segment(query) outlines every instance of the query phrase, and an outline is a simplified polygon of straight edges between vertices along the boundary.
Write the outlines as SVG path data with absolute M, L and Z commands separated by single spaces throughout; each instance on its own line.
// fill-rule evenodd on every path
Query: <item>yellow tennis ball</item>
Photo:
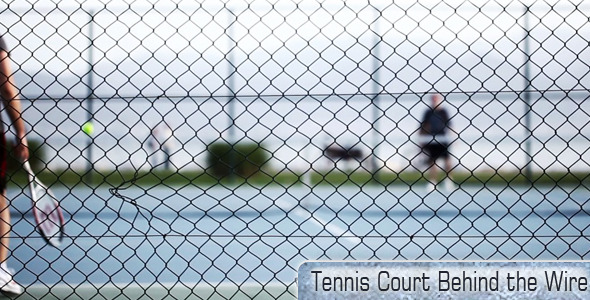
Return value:
M 82 129 L 83 132 L 90 136 L 91 135 L 93 135 L 94 131 L 94 126 L 92 122 L 87 122 L 83 124 Z

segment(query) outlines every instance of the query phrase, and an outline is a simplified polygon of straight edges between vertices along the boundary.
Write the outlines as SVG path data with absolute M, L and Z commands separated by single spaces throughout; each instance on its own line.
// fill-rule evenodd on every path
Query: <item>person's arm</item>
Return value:
M 420 125 L 419 134 L 422 135 L 426 135 L 427 133 L 427 126 L 428 128 L 429 124 L 427 124 L 429 119 L 429 115 L 431 112 L 432 111 L 428 111 L 424 113 L 421 124 Z
M 24 161 L 29 158 L 29 153 L 26 135 L 25 125 L 21 113 L 21 106 L 18 91 L 14 82 L 8 54 L 6 51 L 0 50 L 0 94 L 2 101 L 16 133 L 16 143 L 14 151 L 16 156 L 19 160 Z
M 430 128 L 429 121 L 429 114 L 432 112 L 429 110 L 424 113 L 422 119 L 418 133 L 417 143 L 420 148 L 424 148 L 427 144 L 426 140 L 428 136 L 428 134 L 427 129 L 429 132 Z

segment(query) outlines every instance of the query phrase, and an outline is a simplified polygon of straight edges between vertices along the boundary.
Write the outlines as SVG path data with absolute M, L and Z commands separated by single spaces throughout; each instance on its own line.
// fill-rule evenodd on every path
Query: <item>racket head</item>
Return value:
M 35 193 L 32 199 L 33 209 L 33 214 L 39 231 L 46 242 L 55 247 L 59 247 L 63 242 L 65 224 L 63 214 L 58 202 L 51 190 L 37 184 L 34 188 Z

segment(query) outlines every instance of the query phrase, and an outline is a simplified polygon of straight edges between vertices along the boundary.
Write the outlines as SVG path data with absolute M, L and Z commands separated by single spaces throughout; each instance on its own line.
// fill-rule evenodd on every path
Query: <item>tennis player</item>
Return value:
M 172 129 L 165 120 L 154 127 L 151 131 L 150 137 L 148 138 L 147 145 L 152 153 L 150 156 L 152 156 L 152 166 L 155 167 L 163 164 L 165 169 L 170 169 L 171 165 L 172 167 L 171 161 L 172 149 L 175 147 L 174 142 L 173 133 Z M 163 159 L 163 163 L 158 163 L 156 156 L 160 150 L 162 151 L 164 156 Z
M 428 170 L 429 176 L 427 185 L 427 190 L 433 190 L 437 184 L 437 172 L 438 168 L 436 164 L 436 160 L 444 159 L 444 171 L 446 172 L 445 187 L 448 190 L 454 190 L 455 186 L 450 175 L 452 167 L 451 160 L 449 153 L 449 135 L 451 122 L 447 110 L 442 106 L 443 99 L 440 94 L 435 93 L 431 95 L 431 101 L 429 109 L 424 114 L 419 132 L 421 142 L 420 144 L 423 152 L 427 155 L 429 167 Z
M 0 93 L 4 109 L 8 115 L 12 125 L 16 133 L 16 141 L 14 151 L 16 158 L 21 161 L 25 161 L 29 158 L 24 121 L 21 117 L 21 107 L 18 90 L 14 82 L 13 75 L 10 64 L 9 51 L 1 35 L 0 38 Z M 0 122 L 0 229 L 0 291 L 7 294 L 16 295 L 23 294 L 24 288 L 13 280 L 13 271 L 7 267 L 7 263 L 9 248 L 9 236 L 11 229 L 11 224 L 9 207 L 6 198 L 6 170 L 8 149 L 6 147 L 5 139 L 4 122 Z

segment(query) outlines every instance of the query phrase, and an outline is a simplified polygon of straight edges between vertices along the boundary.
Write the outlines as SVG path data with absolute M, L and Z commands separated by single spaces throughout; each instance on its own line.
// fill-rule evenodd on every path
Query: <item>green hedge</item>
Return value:
M 234 173 L 244 178 L 251 177 L 260 171 L 264 164 L 268 161 L 270 156 L 268 151 L 264 150 L 264 147 L 260 144 L 252 142 L 242 142 L 232 145 L 226 142 L 213 142 L 207 146 L 207 172 L 219 179 L 226 177 L 231 175 L 233 169 Z

